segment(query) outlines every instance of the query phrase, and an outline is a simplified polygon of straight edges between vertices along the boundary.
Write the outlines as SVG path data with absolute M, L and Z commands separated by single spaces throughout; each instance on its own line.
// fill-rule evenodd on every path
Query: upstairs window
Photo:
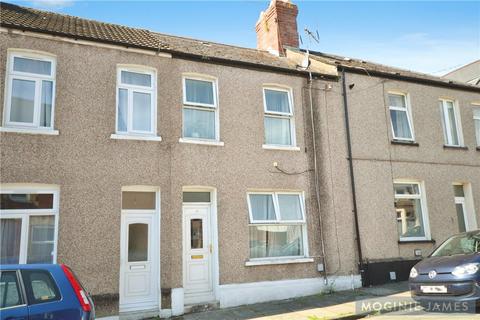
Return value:
M 156 73 L 149 69 L 123 67 L 118 69 L 117 78 L 117 113 L 116 128 L 117 134 L 134 135 L 156 135 Z
M 290 90 L 268 87 L 263 88 L 264 98 L 264 116 L 265 138 L 265 144 L 273 146 L 295 146 L 295 140 L 292 98 Z
M 202 140 L 219 141 L 219 136 L 218 115 L 217 94 L 216 81 L 208 78 L 190 76 L 183 78 L 183 85 L 184 89 L 183 98 L 183 139 L 189 139 Z
M 50 56 L 44 56 L 39 54 L 26 52 L 17 52 L 13 51 L 8 53 L 8 63 L 6 79 L 6 106 L 4 124 L 7 127 L 14 127 L 27 129 L 53 130 L 55 90 L 55 59 Z
M 389 106 L 391 122 L 393 137 L 396 140 L 414 141 L 411 119 L 410 114 L 410 109 L 408 103 L 407 96 L 403 94 L 390 93 L 388 94 L 389 102 Z
M 476 136 L 477 146 L 480 147 L 480 106 L 473 108 L 473 115 L 475 131 Z
M 306 227 L 303 198 L 302 193 L 272 192 L 253 192 L 248 194 L 248 202 L 250 221 L 249 229 L 250 239 L 250 259 L 265 258 L 298 257 L 307 256 Z
M 445 144 L 449 146 L 463 146 L 463 139 L 460 128 L 461 128 L 460 119 L 458 109 L 454 101 L 445 99 L 439 99 L 439 105 L 441 112 L 444 135 Z

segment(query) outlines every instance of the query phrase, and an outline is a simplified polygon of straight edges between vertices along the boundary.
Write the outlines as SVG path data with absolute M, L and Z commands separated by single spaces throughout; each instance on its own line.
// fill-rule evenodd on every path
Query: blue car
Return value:
M 69 267 L 63 265 L 42 264 L 0 265 L 0 320 L 38 320 L 42 319 L 57 320 L 91 320 L 95 318 L 94 306 L 90 297 Z
M 433 311 L 440 311 L 461 312 L 474 311 L 479 304 L 480 300 L 480 230 L 453 235 L 439 246 L 430 256 L 416 264 L 411 270 L 409 280 L 409 284 L 412 298 L 418 302 L 428 310 Z

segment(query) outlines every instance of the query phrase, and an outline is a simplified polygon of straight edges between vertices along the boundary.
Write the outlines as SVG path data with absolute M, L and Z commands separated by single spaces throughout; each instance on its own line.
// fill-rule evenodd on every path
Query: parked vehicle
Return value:
M 95 318 L 94 306 L 92 300 L 70 268 L 65 265 L 45 264 L 27 264 L 23 265 L 0 265 L 0 320 L 37 320 L 43 319 L 56 320 L 91 320 Z
M 416 264 L 411 270 L 409 280 L 409 284 L 413 300 L 417 301 L 427 309 L 431 309 L 437 307 L 441 309 L 433 311 L 467 311 L 479 305 L 480 301 L 480 230 L 476 230 L 455 235 L 449 238 L 435 250 L 430 256 Z

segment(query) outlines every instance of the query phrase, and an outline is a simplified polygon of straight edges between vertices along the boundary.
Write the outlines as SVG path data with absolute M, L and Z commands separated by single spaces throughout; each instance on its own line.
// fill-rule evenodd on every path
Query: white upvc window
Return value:
M 263 89 L 264 115 L 264 125 L 265 131 L 264 144 L 268 146 L 277 146 L 281 147 L 288 146 L 296 147 L 295 127 L 292 92 L 291 89 L 273 86 L 264 86 Z
M 477 147 L 480 147 L 480 105 L 474 105 L 473 112 L 473 116 L 475 132 L 476 137 Z
M 56 263 L 56 258 L 58 231 L 59 193 L 57 188 L 53 188 L 47 187 L 43 188 L 31 187 L 16 187 L 2 186 L 0 194 L 0 264 L 49 263 Z
M 390 92 L 388 94 L 390 115 L 392 130 L 393 137 L 395 140 L 414 141 L 414 137 L 413 128 L 411 117 L 411 110 L 407 94 Z
M 214 141 L 219 141 L 219 121 L 218 106 L 217 81 L 214 77 L 199 75 L 186 75 L 182 77 L 183 87 L 183 140 L 190 140 L 205 141 L 209 142 Z
M 56 60 L 52 55 L 20 50 L 8 50 L 6 82 L 6 94 L 3 126 L 8 127 L 30 130 L 47 131 L 53 131 L 54 122 L 55 88 Z
M 250 245 L 250 259 L 300 258 L 304 257 L 308 257 L 308 251 L 305 214 L 304 199 L 303 194 L 299 192 L 247 192 L 250 225 L 249 223 Z
M 394 201 L 396 214 L 397 226 L 400 241 L 407 241 L 430 240 L 430 234 L 428 217 L 426 201 L 423 183 L 419 182 L 398 180 L 394 182 Z
M 116 110 L 116 133 L 119 135 L 144 136 L 156 136 L 157 126 L 156 71 L 151 68 L 136 66 L 119 66 L 117 69 L 117 86 L 116 99 L 117 103 Z
M 444 136 L 445 145 L 450 146 L 463 146 L 463 137 L 461 128 L 461 124 L 459 110 L 457 103 L 453 100 L 447 99 L 439 99 L 439 106 L 441 111 L 442 121 Z

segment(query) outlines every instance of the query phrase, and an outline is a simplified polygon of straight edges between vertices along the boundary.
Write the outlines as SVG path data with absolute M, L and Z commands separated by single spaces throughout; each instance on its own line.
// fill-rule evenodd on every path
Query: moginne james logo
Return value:
M 373 299 L 356 300 L 355 307 L 355 314 L 378 313 L 401 310 L 411 312 L 419 311 L 423 310 L 429 312 L 456 313 L 475 313 L 475 303 L 469 302 L 447 301 L 433 301 L 418 303 L 409 297 L 380 297 Z

